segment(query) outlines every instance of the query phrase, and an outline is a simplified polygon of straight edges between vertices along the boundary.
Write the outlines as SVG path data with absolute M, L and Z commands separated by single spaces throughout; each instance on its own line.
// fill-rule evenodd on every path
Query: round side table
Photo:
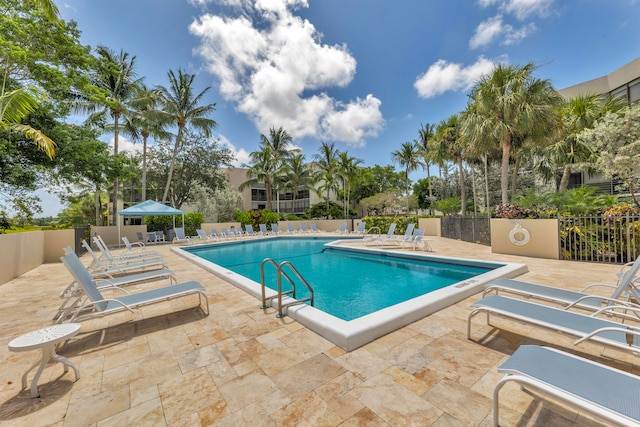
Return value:
M 76 380 L 79 380 L 79 371 L 76 365 L 64 357 L 56 354 L 55 348 L 58 343 L 65 341 L 78 334 L 82 325 L 76 323 L 70 323 L 66 324 L 60 324 L 47 327 L 25 334 L 10 341 L 8 345 L 10 351 L 17 352 L 27 351 L 37 349 L 42 349 L 42 358 L 33 364 L 22 377 L 22 389 L 27 388 L 27 375 L 35 366 L 40 365 L 32 381 L 31 390 L 31 397 L 39 397 L 37 383 L 43 371 L 50 359 L 60 362 L 64 365 L 64 373 L 68 372 L 69 367 L 73 368 Z

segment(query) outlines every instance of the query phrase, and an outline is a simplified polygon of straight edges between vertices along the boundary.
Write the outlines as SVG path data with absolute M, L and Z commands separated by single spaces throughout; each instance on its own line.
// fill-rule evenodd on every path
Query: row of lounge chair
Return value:
M 54 318 L 55 323 L 77 322 L 125 310 L 133 312 L 139 307 L 189 295 L 199 295 L 198 304 L 206 306 L 205 314 L 209 314 L 208 298 L 202 285 L 195 281 L 177 283 L 174 272 L 168 269 L 165 261 L 157 252 L 146 250 L 145 245 L 138 242 L 132 243 L 126 238 L 122 238 L 128 248 L 122 253 L 113 254 L 98 235 L 93 240 L 100 252 L 99 256 L 86 241 L 81 242 L 94 260 L 87 267 L 82 263 L 71 247 L 65 248 L 65 254 L 61 259 L 75 280 L 59 295 L 64 300 Z M 149 282 L 162 281 L 167 281 L 168 285 L 133 293 L 128 292 L 124 287 Z M 105 291 L 113 295 L 104 296 Z
M 637 323 L 640 319 L 640 291 L 637 286 L 640 258 L 622 270 L 610 297 L 589 294 L 594 285 L 577 292 L 569 291 L 542 285 L 507 279 L 497 280 L 487 286 L 483 298 L 472 304 L 472 310 L 468 317 L 467 336 L 471 339 L 471 322 L 477 314 L 485 314 L 489 325 L 491 314 L 558 332 L 577 338 L 573 345 L 591 342 L 640 355 L 640 328 Z M 628 426 L 640 426 L 640 377 L 626 372 L 555 349 L 539 346 L 528 345 L 519 347 L 509 359 L 499 367 L 498 372 L 506 374 L 494 388 L 494 425 L 499 425 L 499 392 L 506 383 L 513 382 L 599 416 L 614 424 Z M 540 300 L 541 303 L 500 295 L 500 293 Z M 551 301 L 555 306 L 541 304 Z
M 391 244 L 404 248 L 406 245 L 411 246 L 414 250 L 421 249 L 425 251 L 431 251 L 432 249 L 428 240 L 424 238 L 424 229 L 416 228 L 414 223 L 409 223 L 403 236 L 398 236 L 394 234 L 397 223 L 391 223 L 388 232 L 384 234 L 365 236 L 362 238 L 366 245 L 374 245 L 383 246 Z

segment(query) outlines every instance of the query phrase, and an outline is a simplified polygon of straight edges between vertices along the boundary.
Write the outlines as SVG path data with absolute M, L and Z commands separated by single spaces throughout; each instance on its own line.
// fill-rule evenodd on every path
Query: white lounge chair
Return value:
M 506 374 L 495 386 L 493 396 L 493 426 L 499 426 L 499 392 L 506 383 L 513 381 L 522 387 L 527 388 L 603 418 L 612 423 L 623 426 L 640 426 L 640 377 L 570 354 L 552 348 L 528 345 L 519 347 L 510 358 L 499 367 L 498 372 Z
M 408 223 L 407 227 L 403 236 L 392 236 L 386 239 L 378 241 L 382 244 L 388 243 L 392 244 L 401 245 L 403 248 L 405 244 L 410 244 L 413 239 L 413 232 L 415 227 L 415 223 Z
M 252 237 L 256 237 L 257 235 L 257 234 L 253 229 L 253 228 L 251 224 L 246 224 L 245 226 L 245 230 L 244 235 L 247 236 Z
M 323 230 L 318 230 L 317 227 L 316 223 L 310 223 L 310 229 L 309 231 L 313 233 L 318 233 L 322 231 Z
M 365 229 L 366 225 L 367 224 L 363 221 L 360 221 L 357 226 L 356 230 L 352 231 L 352 233 L 356 234 L 360 234 L 364 235 L 366 231 Z
M 216 241 L 220 240 L 220 236 L 221 237 L 216 229 L 211 229 L 209 233 L 209 237 L 213 240 L 217 240 Z
M 488 284 L 482 296 L 494 293 L 504 292 L 544 300 L 567 306 L 566 308 L 578 307 L 589 310 L 598 310 L 608 304 L 625 305 L 636 307 L 639 305 L 621 300 L 622 296 L 631 297 L 640 302 L 640 291 L 636 286 L 640 269 L 640 256 L 635 262 L 618 274 L 619 279 L 617 285 L 599 284 L 590 285 L 580 291 L 572 291 L 554 287 L 519 281 L 511 279 L 497 279 Z M 596 287 L 605 287 L 614 289 L 611 296 L 607 297 L 585 293 L 590 289 Z
M 145 252 L 147 253 L 158 254 L 158 252 L 149 250 L 144 243 L 139 241 L 135 242 L 130 242 L 128 238 L 125 236 L 121 238 L 125 244 L 126 249 L 126 253 L 136 254 Z
M 76 322 L 125 310 L 132 312 L 139 307 L 189 295 L 198 295 L 200 306 L 204 298 L 206 309 L 206 314 L 209 315 L 209 308 L 208 299 L 204 289 L 201 284 L 195 281 L 186 282 L 164 287 L 132 294 L 128 293 L 120 288 L 116 288 L 126 294 L 121 296 L 106 298 L 101 293 L 92 277 L 84 267 L 78 257 L 73 252 L 61 258 L 75 279 L 79 283 L 86 295 L 87 302 L 68 310 L 58 319 L 56 323 Z
M 341 222 L 339 227 L 340 228 L 336 230 L 336 233 L 340 233 L 342 234 L 347 232 L 347 223 L 345 222 Z
M 295 233 L 298 231 L 294 228 L 293 224 L 289 223 L 287 225 L 287 232 L 290 233 Z
M 420 248 L 426 251 L 433 251 L 429 243 L 429 240 L 424 238 L 424 229 L 419 229 L 414 229 L 411 241 L 409 242 L 412 246 L 414 251 Z
M 306 224 L 302 223 L 300 223 L 300 232 L 303 232 L 306 233 L 310 231 L 308 230 Z
M 142 260 L 138 261 L 124 262 L 120 263 L 116 262 L 110 263 L 103 262 L 95 253 L 88 242 L 83 239 L 82 244 L 93 259 L 93 262 L 89 265 L 88 269 L 94 277 L 112 276 L 117 275 L 130 274 L 133 272 L 138 272 L 153 269 L 168 268 L 166 262 L 162 259 Z M 65 250 L 67 253 L 74 251 L 68 246 Z
M 93 241 L 101 252 L 103 260 L 109 263 L 115 263 L 122 262 L 127 263 L 161 259 L 164 257 L 155 251 L 139 252 L 135 252 L 133 253 L 127 252 L 120 254 L 115 254 L 110 251 L 102 238 L 98 235 L 93 237 Z
M 278 224 L 276 223 L 272 223 L 271 226 L 271 232 L 276 235 L 280 233 L 279 231 Z
M 99 290 L 115 289 L 130 285 L 134 285 L 142 283 L 168 279 L 169 285 L 176 284 L 175 274 L 172 270 L 166 269 L 159 269 L 124 275 L 116 277 L 108 276 L 101 278 L 94 278 L 95 285 Z M 87 301 L 86 294 L 78 282 L 75 280 L 60 293 L 59 297 L 64 300 L 59 308 L 57 313 L 54 317 L 54 322 L 65 317 L 65 313 L 69 313 L 73 310 Z M 82 263 L 80 264 L 83 269 L 87 271 L 87 274 L 91 274 Z
M 173 239 L 172 243 L 186 243 L 188 244 L 195 243 L 195 239 L 193 239 L 193 241 L 191 236 L 186 236 L 185 231 L 183 227 L 178 227 L 180 228 L 174 228 L 175 237 Z
M 467 339 L 471 337 L 471 321 L 474 316 L 481 313 L 486 313 L 488 325 L 490 323 L 490 315 L 497 315 L 521 322 L 554 330 L 578 338 L 574 345 L 587 341 L 591 341 L 634 353 L 640 352 L 640 328 L 609 320 L 594 317 L 598 312 L 591 316 L 561 309 L 497 295 L 490 295 L 470 305 L 473 309 L 468 318 L 467 333 Z M 621 308 L 615 305 L 601 310 L 602 313 L 611 313 Z M 640 313 L 640 309 L 624 307 L 624 310 Z
M 397 224 L 395 223 L 391 223 L 389 229 L 387 233 L 374 236 L 365 236 L 363 239 L 365 245 L 370 244 L 375 244 L 382 245 L 386 241 L 392 238 Z
M 265 236 L 270 234 L 268 230 L 267 229 L 266 224 L 261 224 L 263 223 L 259 224 L 259 234 Z
M 192 243 L 206 243 L 210 242 L 211 238 L 211 236 L 206 233 L 203 229 L 196 229 L 197 236 L 195 237 L 195 241 Z

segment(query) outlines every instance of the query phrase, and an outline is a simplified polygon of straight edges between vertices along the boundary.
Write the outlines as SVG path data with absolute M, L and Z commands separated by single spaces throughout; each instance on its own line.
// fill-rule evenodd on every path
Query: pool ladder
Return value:
M 265 291 L 265 280 L 264 269 L 266 264 L 271 264 L 277 269 L 277 295 L 269 298 L 269 300 L 278 299 L 278 313 L 275 317 L 279 318 L 286 316 L 283 313 L 283 307 L 288 307 L 293 305 L 302 304 L 309 301 L 311 306 L 314 306 L 314 292 L 312 288 L 290 261 L 284 261 L 279 264 L 274 260 L 269 257 L 262 261 L 260 268 L 261 280 L 262 304 L 261 309 L 267 309 Z M 296 297 L 296 286 L 294 280 L 284 271 L 284 267 L 288 267 L 304 285 L 308 290 L 310 294 L 309 297 L 283 304 L 282 301 L 282 295 L 289 296 L 295 299 Z M 291 284 L 291 290 L 282 293 L 282 276 Z

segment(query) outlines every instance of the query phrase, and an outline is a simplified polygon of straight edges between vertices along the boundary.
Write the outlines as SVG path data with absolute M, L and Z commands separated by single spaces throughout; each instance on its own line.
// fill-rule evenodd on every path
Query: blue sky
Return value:
M 235 150 L 238 164 L 248 161 L 248 153 L 257 149 L 261 133 L 282 125 L 310 160 L 322 141 L 335 142 L 336 148 L 362 160 L 365 166 L 392 164 L 391 153 L 403 143 L 415 139 L 422 123 L 436 123 L 465 108 L 468 90 L 481 75 L 490 71 L 495 63 L 524 64 L 530 62 L 539 64 L 538 77 L 550 79 L 558 89 L 603 76 L 640 56 L 640 1 L 636 0 L 354 0 L 67 0 L 58 3 L 62 18 L 77 21 L 83 43 L 93 47 L 103 45 L 135 55 L 138 73 L 148 85 L 167 85 L 166 71 L 181 68 L 196 75 L 199 90 L 211 86 L 205 101 L 217 103 L 215 136 Z

